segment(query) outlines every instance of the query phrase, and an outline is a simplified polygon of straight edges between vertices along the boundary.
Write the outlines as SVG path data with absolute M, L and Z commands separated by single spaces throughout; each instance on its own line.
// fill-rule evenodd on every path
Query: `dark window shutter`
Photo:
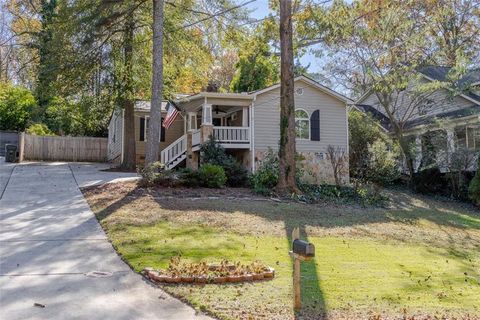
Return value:
M 162 118 L 161 121 L 160 137 L 160 141 L 163 142 L 165 141 L 165 136 L 166 132 L 165 131 L 165 127 L 163 125 L 164 118 Z
M 140 139 L 138 140 L 143 141 L 145 140 L 145 119 L 146 118 L 142 117 L 140 119 L 140 127 L 139 131 L 140 129 L 139 135 Z
M 321 111 L 317 110 L 313 112 L 310 119 L 310 128 L 311 132 L 310 137 L 311 137 L 311 141 L 320 141 L 320 112 Z

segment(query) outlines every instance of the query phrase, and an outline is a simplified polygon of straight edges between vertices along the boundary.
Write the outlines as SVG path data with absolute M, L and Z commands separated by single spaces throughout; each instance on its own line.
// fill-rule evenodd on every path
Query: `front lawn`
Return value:
M 116 249 L 135 270 L 140 271 L 145 267 L 166 268 L 171 257 L 181 255 L 183 260 L 217 262 L 223 259 L 246 262 L 259 260 L 277 269 L 274 281 L 223 285 L 163 285 L 166 291 L 220 318 L 231 319 L 293 319 L 291 278 L 292 264 L 288 254 L 291 230 L 300 226 L 302 236 L 315 244 L 317 257 L 302 265 L 302 299 L 304 307 L 298 318 L 320 319 L 324 313 L 333 319 L 360 318 L 392 318 L 406 314 L 420 317 L 440 315 L 459 316 L 468 319 L 480 319 L 480 213 L 471 207 L 412 195 L 402 192 L 392 192 L 395 201 L 390 209 L 366 208 L 327 204 L 311 205 L 270 201 L 251 194 L 247 190 L 229 189 L 216 191 L 161 189 L 155 190 L 141 189 L 132 182 L 85 189 L 85 195 Z

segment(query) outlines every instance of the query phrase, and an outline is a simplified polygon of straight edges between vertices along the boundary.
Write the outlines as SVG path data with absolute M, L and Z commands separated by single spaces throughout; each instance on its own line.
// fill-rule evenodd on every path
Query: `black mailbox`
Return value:
M 293 241 L 293 253 L 303 256 L 308 257 L 314 257 L 315 255 L 315 248 L 313 244 L 299 239 Z

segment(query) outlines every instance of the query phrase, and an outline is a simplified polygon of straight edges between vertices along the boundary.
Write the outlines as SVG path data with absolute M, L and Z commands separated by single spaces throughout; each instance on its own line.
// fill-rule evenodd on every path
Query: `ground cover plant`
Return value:
M 247 189 L 220 189 L 142 188 L 132 182 L 85 189 L 84 194 L 118 252 L 139 273 L 146 267 L 168 268 L 171 257 L 181 256 L 182 260 L 195 263 L 208 262 L 220 262 L 225 259 L 246 264 L 258 260 L 275 268 L 275 277 L 272 281 L 222 285 L 161 285 L 166 291 L 222 319 L 293 319 L 291 276 L 292 264 L 288 254 L 291 232 L 294 227 L 300 227 L 302 236 L 316 245 L 316 259 L 302 265 L 303 310 L 295 316 L 302 319 L 348 319 L 355 318 L 388 319 L 407 317 L 421 319 L 445 316 L 458 319 L 480 319 L 480 212 L 466 204 L 447 202 L 399 190 L 389 193 L 392 200 L 388 208 L 338 204 L 328 202 L 313 204 L 280 201 L 259 196 Z

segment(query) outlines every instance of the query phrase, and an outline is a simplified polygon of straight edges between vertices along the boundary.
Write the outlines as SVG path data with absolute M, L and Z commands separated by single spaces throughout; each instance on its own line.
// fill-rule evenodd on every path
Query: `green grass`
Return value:
M 185 260 L 214 262 L 224 259 L 246 262 L 260 260 L 276 269 L 275 280 L 248 284 L 197 286 L 193 285 L 165 286 L 165 290 L 189 302 L 196 307 L 222 318 L 272 318 L 289 319 L 293 317 L 291 280 L 292 265 L 288 252 L 290 231 L 296 224 L 300 226 L 304 237 L 316 245 L 316 258 L 302 264 L 302 300 L 304 308 L 301 314 L 305 318 L 317 318 L 325 312 L 332 318 L 385 312 L 390 315 L 402 314 L 405 310 L 412 314 L 480 314 L 480 214 L 457 205 L 426 199 L 409 198 L 409 205 L 384 210 L 326 206 L 320 207 L 297 204 L 280 204 L 269 202 L 202 200 L 196 201 L 165 199 L 155 201 L 145 195 L 130 198 L 117 194 L 113 196 L 106 190 L 102 197 L 97 194 L 87 196 L 118 252 L 139 272 L 145 267 L 166 268 L 171 257 L 179 255 Z

